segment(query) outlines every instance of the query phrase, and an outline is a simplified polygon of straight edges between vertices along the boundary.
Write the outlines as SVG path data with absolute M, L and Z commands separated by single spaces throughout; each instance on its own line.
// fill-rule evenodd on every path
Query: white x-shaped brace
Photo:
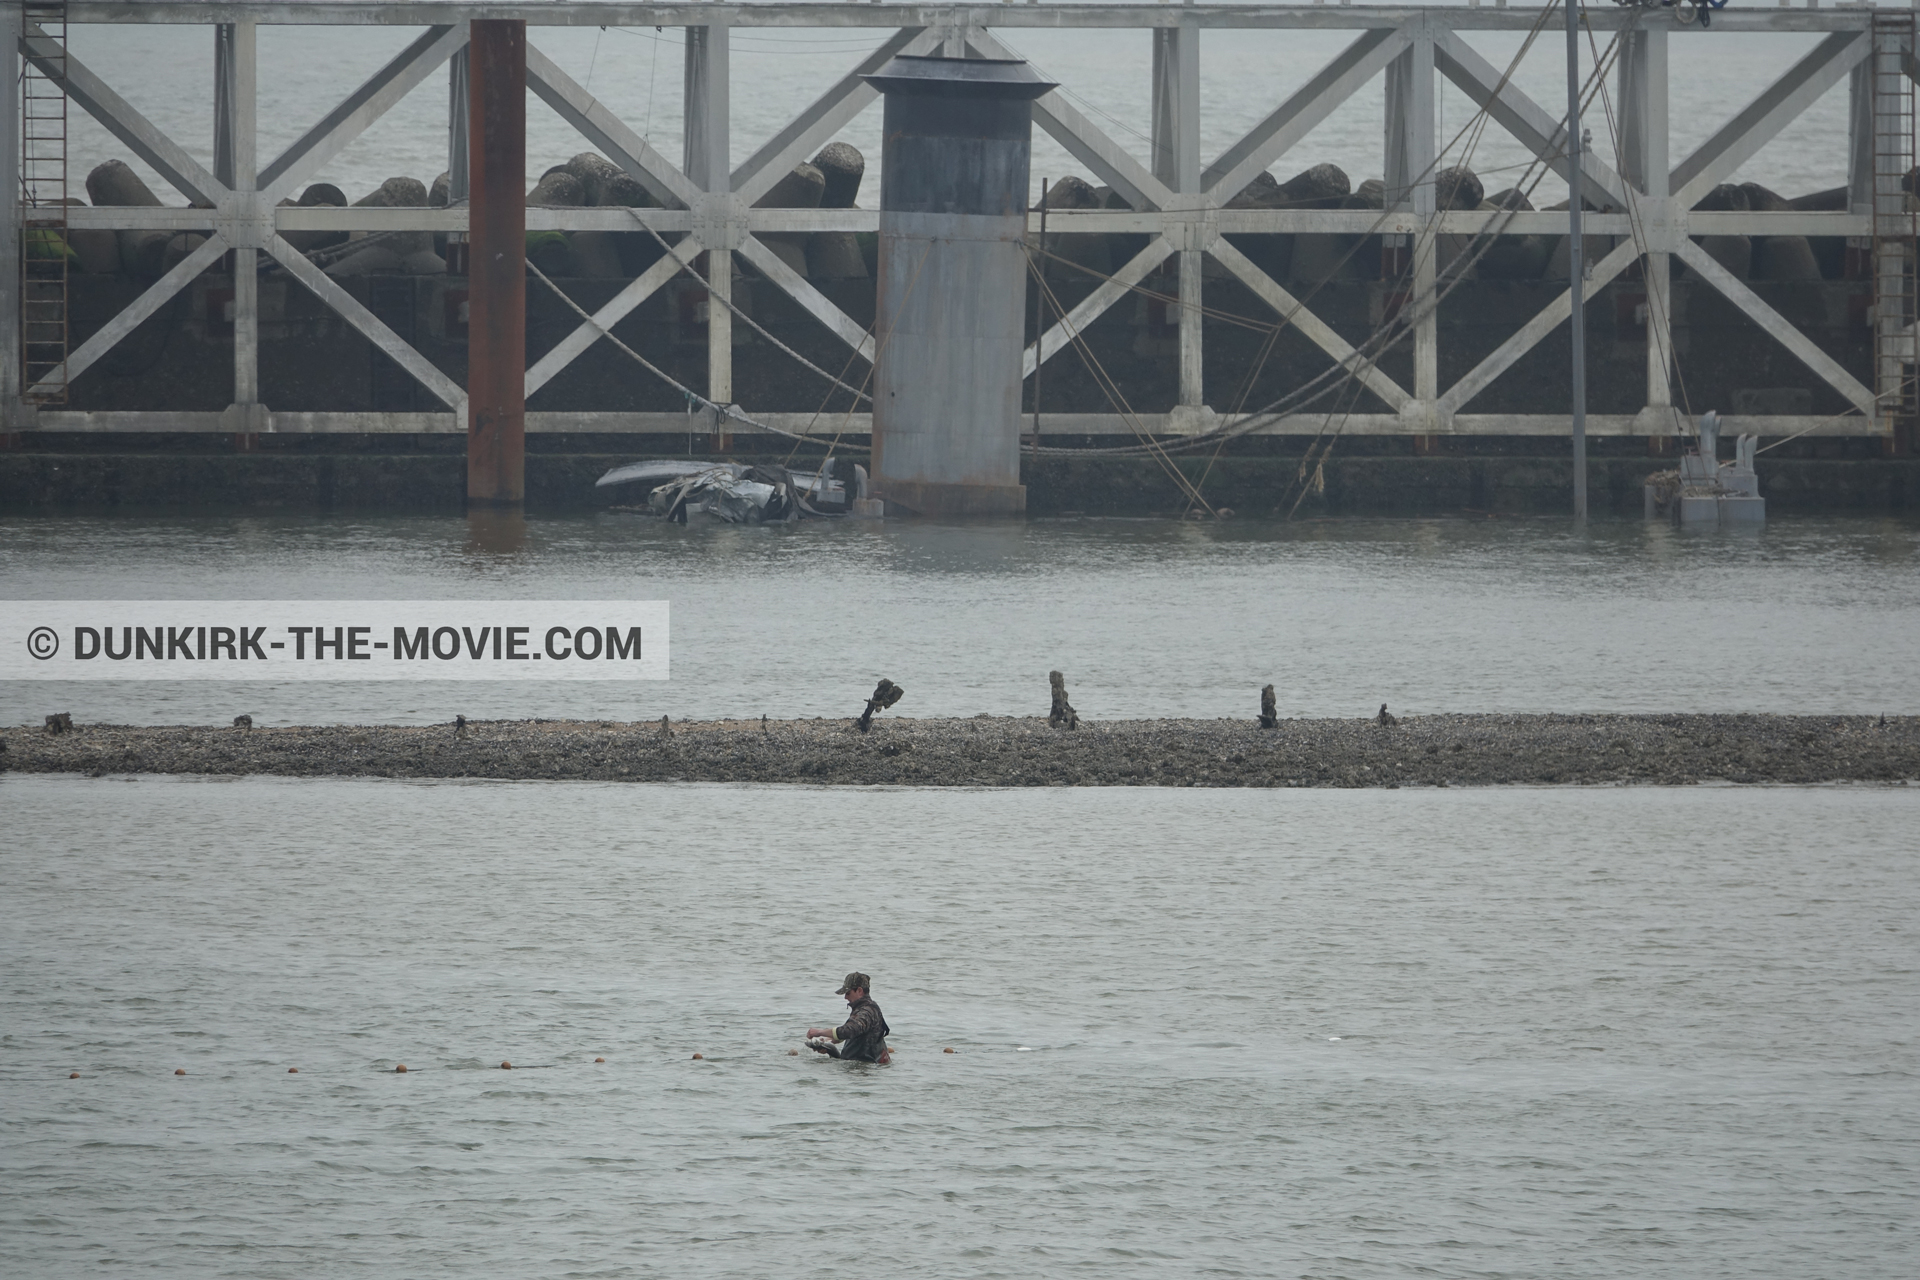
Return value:
M 1054 91 L 1036 100 L 1033 120 L 1132 204 L 1137 214 L 1073 214 L 1061 220 L 1084 230 L 1150 231 L 1155 238 L 1026 350 L 1025 373 L 1055 354 L 1178 250 L 1203 250 L 1396 412 L 1417 414 L 1431 427 L 1443 425 L 1571 315 L 1571 289 L 1561 294 L 1440 396 L 1430 410 L 1364 358 L 1309 308 L 1231 245 L 1223 234 L 1256 232 L 1286 217 L 1250 211 L 1221 214 L 1225 204 L 1414 43 L 1409 26 L 1368 30 L 1205 170 L 1200 193 L 1176 193 Z M 1588 150 L 1581 156 L 1583 183 L 1599 202 L 1630 213 L 1639 232 L 1591 267 L 1585 283 L 1590 294 L 1604 287 L 1645 253 L 1674 253 L 1863 413 L 1874 414 L 1875 395 L 1753 291 L 1706 255 L 1690 238 L 1692 207 L 1868 56 L 1872 41 L 1864 33 L 1835 33 L 1791 68 L 1670 173 L 1667 199 L 1651 200 Z M 1564 118 L 1548 114 L 1452 32 L 1430 25 L 1437 67 L 1500 125 L 1557 173 L 1567 175 Z M 1715 231 L 1767 230 L 1763 215 L 1714 215 Z M 1014 57 L 1002 43 L 977 30 L 968 32 L 969 44 L 986 57 Z M 1358 233 L 1378 215 L 1306 219 Z M 1475 231 L 1488 216 L 1440 215 L 1448 230 Z M 1513 233 L 1534 233 L 1535 226 L 1507 224 Z M 1136 215 L 1157 212 L 1158 227 Z
M 465 414 L 465 392 L 277 234 L 275 207 L 465 45 L 468 31 L 463 25 L 430 28 L 259 172 L 254 191 L 223 185 L 79 61 L 35 27 L 24 35 L 21 53 L 50 77 L 63 71 L 68 95 L 205 213 L 154 210 L 156 224 L 206 231 L 207 240 L 74 351 L 53 381 L 72 381 L 232 247 L 262 249 L 457 412 Z M 1159 221 L 1151 242 L 1026 350 L 1025 373 L 1055 354 L 1177 250 L 1205 251 L 1397 412 L 1412 406 L 1414 397 L 1364 359 L 1329 326 L 1222 237 L 1222 206 L 1411 45 L 1409 27 L 1368 30 L 1204 171 L 1201 192 L 1176 193 L 1053 90 L 1034 103 L 1034 121 L 1130 202 L 1135 214 L 1076 215 L 1092 231 L 1104 221 L 1126 231 L 1146 212 Z M 873 337 L 767 249 L 753 230 L 814 229 L 809 211 L 754 210 L 754 201 L 878 97 L 862 78 L 897 54 L 925 52 L 943 39 L 937 31 L 911 27 L 897 32 L 729 176 L 726 191 L 704 191 L 530 44 L 528 87 L 641 184 L 691 228 L 674 248 L 529 369 L 525 392 L 530 396 L 706 249 L 735 250 L 854 350 L 871 360 Z M 1672 171 L 1667 200 L 1649 200 L 1590 153 L 1583 156 L 1583 178 L 1604 201 L 1635 210 L 1648 252 L 1674 252 L 1852 403 L 1872 414 L 1874 394 L 1688 239 L 1688 209 L 1869 55 L 1872 40 L 1865 33 L 1836 33 L 1826 39 Z M 1537 156 L 1564 174 L 1563 127 L 1450 31 L 1430 27 L 1437 67 Z M 1435 418 L 1448 419 L 1571 314 L 1571 292 L 1562 294 L 1439 398 Z M 1640 249 L 1629 241 L 1595 264 L 1587 283 L 1596 291 L 1636 260 Z M 975 26 L 966 31 L 967 44 L 985 57 L 1013 56 L 998 40 Z M 1260 214 L 1229 214 L 1227 230 L 1259 231 Z

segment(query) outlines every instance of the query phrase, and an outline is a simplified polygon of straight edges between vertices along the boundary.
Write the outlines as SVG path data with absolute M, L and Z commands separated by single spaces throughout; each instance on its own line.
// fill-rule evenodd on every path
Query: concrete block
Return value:
M 1716 524 L 1718 520 L 1720 499 L 1712 496 L 1699 497 L 1682 495 L 1674 508 L 1677 521 L 1683 526 Z

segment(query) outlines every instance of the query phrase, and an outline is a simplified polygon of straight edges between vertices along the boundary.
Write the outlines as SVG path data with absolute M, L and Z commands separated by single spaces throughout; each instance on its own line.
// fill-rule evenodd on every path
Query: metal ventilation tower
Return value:
M 68 137 L 67 98 L 67 4 L 29 2 L 22 5 L 26 33 L 46 50 L 43 58 L 26 60 L 21 79 L 21 128 L 20 175 L 22 212 L 20 324 L 23 400 L 44 405 L 63 405 L 67 400 L 69 240 L 67 207 Z

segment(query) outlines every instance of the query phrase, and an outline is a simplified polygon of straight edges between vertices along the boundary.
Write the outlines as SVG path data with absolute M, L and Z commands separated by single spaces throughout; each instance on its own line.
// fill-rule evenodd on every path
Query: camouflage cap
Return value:
M 847 974 L 841 987 L 837 990 L 836 994 L 845 994 L 856 989 L 871 991 L 871 978 L 865 973 L 855 971 Z

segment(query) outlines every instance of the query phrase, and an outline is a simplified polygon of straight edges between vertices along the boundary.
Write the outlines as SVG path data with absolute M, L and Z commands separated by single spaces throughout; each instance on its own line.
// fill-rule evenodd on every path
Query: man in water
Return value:
M 870 977 L 858 971 L 847 974 L 839 993 L 844 996 L 850 1010 L 848 1020 L 837 1029 L 808 1028 L 807 1035 L 808 1048 L 838 1059 L 886 1064 L 890 1061 L 890 1050 L 884 1039 L 890 1030 L 879 1007 L 869 995 Z

